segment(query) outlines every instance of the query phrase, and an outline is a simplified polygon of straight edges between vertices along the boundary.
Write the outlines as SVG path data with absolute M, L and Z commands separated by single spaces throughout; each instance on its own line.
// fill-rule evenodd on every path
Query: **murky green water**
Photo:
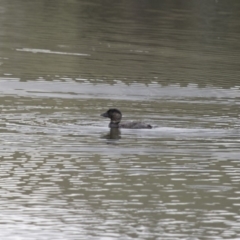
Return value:
M 0 126 L 0 225 L 1 239 L 33 239 L 37 240 L 56 239 L 62 240 L 97 239 L 240 239 L 240 111 L 239 107 L 240 91 L 240 44 L 239 19 L 240 3 L 236 1 L 219 0 L 213 1 L 98 1 L 75 0 L 63 1 L 10 1 L 2 0 L 0 8 L 0 106 L 1 111 Z M 108 121 L 99 115 L 112 106 L 121 109 L 125 120 L 143 120 L 155 127 L 149 130 L 122 130 L 116 133 L 108 129 Z

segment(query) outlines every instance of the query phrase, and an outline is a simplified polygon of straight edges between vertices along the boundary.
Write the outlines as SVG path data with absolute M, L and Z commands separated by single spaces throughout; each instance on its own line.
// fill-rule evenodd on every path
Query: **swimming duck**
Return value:
M 119 109 L 114 108 L 110 109 L 106 112 L 100 115 L 107 118 L 110 118 L 111 120 L 109 124 L 109 128 L 120 128 L 137 129 L 151 129 L 152 127 L 151 125 L 141 122 L 129 122 L 119 123 L 121 122 L 122 114 Z

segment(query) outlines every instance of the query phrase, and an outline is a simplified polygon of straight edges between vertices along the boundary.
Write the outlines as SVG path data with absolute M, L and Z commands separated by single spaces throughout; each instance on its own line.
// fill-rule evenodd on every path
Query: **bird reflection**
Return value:
M 117 128 L 111 128 L 108 134 L 104 135 L 103 138 L 108 139 L 116 140 L 121 139 L 121 131 Z

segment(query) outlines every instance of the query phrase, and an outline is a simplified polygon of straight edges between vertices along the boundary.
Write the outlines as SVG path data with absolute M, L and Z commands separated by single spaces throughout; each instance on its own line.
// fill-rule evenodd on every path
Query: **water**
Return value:
M 0 154 L 1 158 L 0 173 L 0 223 L 1 239 L 65 239 L 125 239 L 240 239 L 240 187 L 239 137 L 240 133 L 239 106 L 240 91 L 239 14 L 240 5 L 238 1 L 123 1 L 119 2 L 107 1 L 18 1 L 2 1 L 0 9 L 0 107 L 1 111 L 0 126 Z M 121 108 L 125 120 L 142 120 L 154 126 L 154 129 L 109 131 L 108 121 L 99 115 L 111 107 Z

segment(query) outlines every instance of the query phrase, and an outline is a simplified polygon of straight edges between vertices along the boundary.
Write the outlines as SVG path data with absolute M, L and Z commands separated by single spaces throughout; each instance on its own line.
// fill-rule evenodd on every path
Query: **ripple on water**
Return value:
M 56 85 L 46 81 L 33 82 L 5 81 L 1 79 L 5 95 L 2 97 L 0 131 L 1 172 L 0 170 L 1 218 L 9 228 L 0 227 L 5 239 L 10 239 L 14 235 L 22 236 L 26 239 L 45 239 L 50 237 L 56 239 L 86 239 L 86 235 L 92 239 L 106 238 L 143 239 L 152 238 L 179 239 L 193 236 L 198 240 L 204 235 L 210 237 L 218 236 L 222 238 L 240 235 L 237 225 L 239 201 L 239 148 L 238 111 L 233 102 L 226 100 L 235 96 L 235 92 L 210 88 L 206 91 L 190 85 L 184 88 L 177 86 L 164 87 L 160 86 L 120 85 L 80 84 L 68 79 Z M 102 111 L 115 105 L 124 110 L 124 119 L 147 119 L 156 127 L 150 130 L 136 130 L 122 129 L 118 136 L 113 136 L 107 127 L 108 122 L 98 116 Z M 220 116 L 222 107 L 226 108 L 224 117 Z M 115 99 L 110 104 L 108 99 L 115 95 Z M 192 106 L 198 106 L 194 113 Z

